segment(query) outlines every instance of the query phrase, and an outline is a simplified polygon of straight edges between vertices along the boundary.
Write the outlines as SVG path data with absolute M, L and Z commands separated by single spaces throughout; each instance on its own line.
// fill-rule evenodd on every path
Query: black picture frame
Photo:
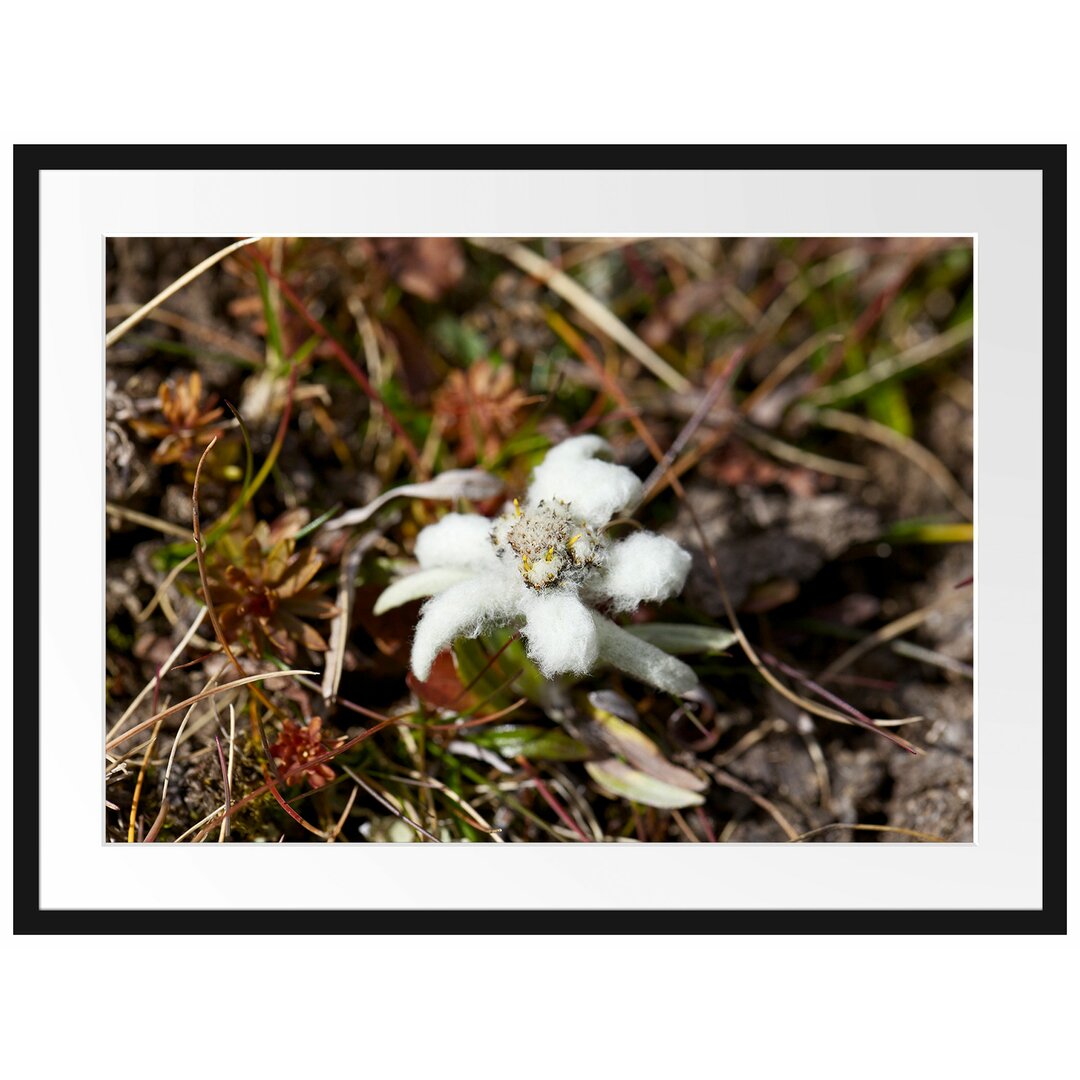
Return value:
M 13 922 L 15 934 L 156 933 L 166 912 L 159 910 L 43 910 L 40 905 L 39 627 L 39 437 L 43 429 L 39 388 L 39 175 L 42 170 L 272 170 L 281 167 L 289 146 L 22 145 L 14 147 L 14 310 L 23 314 L 14 325 L 14 497 L 22 522 L 14 537 L 14 607 L 20 618 L 14 645 L 13 707 L 15 742 L 13 841 Z M 306 169 L 427 169 L 437 159 L 441 169 L 738 170 L 1034 170 L 1042 175 L 1043 372 L 1043 567 L 1065 566 L 1065 396 L 1059 392 L 1066 341 L 1066 147 L 1058 145 L 516 146 L 327 146 L 303 147 Z M 1048 594 L 1057 575 L 1043 574 L 1042 908 L 1037 910 L 705 910 L 367 911 L 362 927 L 377 926 L 380 933 L 530 932 L 569 934 L 651 933 L 700 934 L 731 928 L 750 934 L 904 933 L 909 934 L 1063 934 L 1066 930 L 1066 611 Z M 280 924 L 277 910 L 188 910 L 168 923 L 173 931 L 186 934 L 274 933 Z M 343 922 L 322 908 L 316 917 L 290 923 L 340 933 Z

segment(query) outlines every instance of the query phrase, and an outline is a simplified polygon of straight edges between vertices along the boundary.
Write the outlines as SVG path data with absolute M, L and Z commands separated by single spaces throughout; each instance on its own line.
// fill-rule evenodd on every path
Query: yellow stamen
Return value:
M 576 534 L 568 541 L 566 545 L 568 549 L 572 547 L 575 543 L 581 536 L 581 534 Z
M 525 572 L 527 573 L 531 572 L 532 568 L 532 564 L 529 559 L 527 554 L 522 554 L 522 561 Z
M 513 501 L 514 510 L 516 519 L 522 517 L 522 512 L 520 508 L 519 501 L 516 497 Z
M 553 559 L 554 549 L 553 547 L 549 547 L 545 555 L 545 561 L 550 563 Z

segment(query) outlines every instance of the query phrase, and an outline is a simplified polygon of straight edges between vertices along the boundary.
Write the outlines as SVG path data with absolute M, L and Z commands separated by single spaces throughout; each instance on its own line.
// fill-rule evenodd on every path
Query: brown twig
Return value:
M 181 743 L 185 728 L 195 709 L 194 703 L 186 711 L 174 737 L 166 765 L 162 787 L 159 812 L 142 842 L 153 844 L 164 824 L 169 806 L 167 796 L 177 749 Z M 210 678 L 207 689 L 211 688 L 217 681 L 224 669 L 224 666 Z
M 706 393 L 692 415 L 644 483 L 639 502 L 644 503 L 648 501 L 652 491 L 666 475 L 676 459 L 711 412 L 722 392 L 730 385 L 747 354 L 745 344 L 733 350 L 721 371 L 714 377 Z
M 910 836 L 925 842 L 943 843 L 948 842 L 944 838 L 901 827 L 871 824 L 849 824 L 838 822 L 825 825 L 792 838 L 789 842 L 798 843 L 825 832 L 837 829 L 848 829 L 858 831 L 864 831 L 887 832 Z
M 761 654 L 764 661 L 805 685 L 813 692 L 828 701 L 850 717 L 854 723 L 875 732 L 914 755 L 918 754 L 917 748 L 901 737 L 879 727 L 867 716 L 820 685 L 808 676 L 763 650 Z
M 824 344 L 832 344 L 843 340 L 843 336 L 832 329 L 826 329 L 812 335 L 784 357 L 739 404 L 740 412 L 745 416 L 750 416 L 757 405 L 769 397 L 773 391 L 807 360 Z
M 335 842 L 342 830 L 346 821 L 350 815 L 357 796 L 360 790 L 359 784 L 354 784 L 353 788 L 342 812 L 333 828 L 326 833 L 326 841 L 329 843 Z
M 339 765 L 347 775 L 351 778 L 373 798 L 397 817 L 431 842 L 440 843 L 439 839 L 430 832 L 396 808 L 388 799 L 379 794 L 376 788 L 362 778 L 347 765 L 343 764 Z
M 846 339 L 836 344 L 820 368 L 809 377 L 810 389 L 815 390 L 830 382 L 843 363 L 847 349 L 860 343 L 877 323 L 899 294 L 904 284 L 933 245 L 933 240 L 924 240 L 915 246 L 913 253 L 909 256 L 891 281 L 881 289 L 862 312 Z
M 760 807 L 770 814 L 787 836 L 790 841 L 799 838 L 799 833 L 777 807 L 769 800 L 739 779 L 723 770 L 714 768 L 709 770 L 715 781 L 747 797 Z
M 264 768 L 263 773 L 265 783 L 275 799 L 281 807 L 289 816 L 306 830 L 323 840 L 327 840 L 327 834 L 309 823 L 293 808 L 285 801 L 273 780 L 268 768 Z
M 203 691 L 168 708 L 107 741 L 105 749 L 110 750 L 128 739 L 152 726 L 161 719 L 165 718 L 209 697 L 260 681 L 276 678 L 294 677 L 320 673 L 302 669 L 286 669 L 286 670 L 267 672 L 251 675 L 220 686 L 216 686 Z
M 218 838 L 219 843 L 229 839 L 231 831 L 231 821 L 229 812 L 231 804 L 231 789 L 235 744 L 235 706 L 230 702 L 229 710 L 230 714 L 229 749 L 228 765 L 225 769 L 225 811 L 223 815 Z
M 494 665 L 506 650 L 516 641 L 520 638 L 520 631 L 515 631 L 501 647 L 490 657 L 485 665 L 449 704 L 448 708 L 455 708 L 482 678 Z
M 819 682 L 824 683 L 829 681 L 861 657 L 881 644 L 885 643 L 921 625 L 935 611 L 935 605 L 928 605 L 897 618 L 851 646 L 844 653 L 825 668 L 818 676 Z
M 135 839 L 137 815 L 143 785 L 149 762 L 159 734 L 162 720 L 159 720 L 155 726 L 147 746 L 138 775 L 134 791 L 132 804 L 129 819 L 128 843 L 133 843 Z M 157 693 L 155 688 L 155 699 Z
M 529 775 L 541 795 L 563 823 L 568 827 L 584 842 L 592 842 L 590 837 L 581 829 L 553 795 L 538 773 L 523 755 L 518 755 L 516 760 Z
M 225 839 L 228 835 L 228 811 L 231 804 L 231 794 L 228 771 L 224 755 L 219 738 L 215 731 L 214 738 L 216 747 L 223 781 L 225 812 L 224 823 L 226 825 L 225 832 Z
M 476 717 L 457 723 L 439 724 L 435 725 L 427 724 L 417 724 L 416 727 L 429 731 L 442 731 L 455 732 L 469 728 L 481 726 L 502 719 L 516 711 L 528 701 L 528 697 L 521 697 L 513 703 L 493 713 L 480 717 Z

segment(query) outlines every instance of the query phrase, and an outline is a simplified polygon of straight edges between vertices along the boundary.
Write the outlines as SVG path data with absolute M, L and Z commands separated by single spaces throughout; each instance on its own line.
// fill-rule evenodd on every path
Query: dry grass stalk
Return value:
M 240 240 L 218 251 L 188 271 L 105 335 L 105 348 L 112 346 L 150 314 L 156 308 L 230 254 L 247 245 L 257 242 L 261 237 L 256 236 Z
M 605 306 L 575 281 L 546 259 L 520 244 L 503 240 L 472 238 L 470 244 L 501 255 L 549 288 L 573 307 L 600 331 L 619 345 L 669 387 L 679 393 L 689 393 L 693 384 L 650 348 Z

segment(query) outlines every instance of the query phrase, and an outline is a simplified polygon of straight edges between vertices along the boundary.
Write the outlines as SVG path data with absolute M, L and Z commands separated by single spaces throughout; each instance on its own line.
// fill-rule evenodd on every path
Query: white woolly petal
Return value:
M 570 504 L 573 513 L 593 527 L 603 526 L 616 513 L 635 501 L 641 493 L 642 483 L 628 468 L 596 459 L 595 454 L 611 451 L 609 445 L 598 436 L 588 435 L 567 440 L 550 450 L 543 461 L 535 470 L 528 494 L 528 505 L 535 507 L 542 500 L 558 499 Z
M 579 461 L 594 458 L 600 455 L 611 456 L 611 446 L 606 440 L 596 434 L 587 434 L 568 438 L 552 447 L 545 456 L 545 462 L 558 462 Z
M 430 569 L 417 571 L 406 575 L 389 585 L 378 597 L 373 607 L 373 614 L 378 616 L 413 600 L 436 595 L 444 591 L 453 585 L 476 575 L 474 570 L 456 567 L 437 567 Z
M 567 672 L 585 674 L 594 666 L 598 655 L 597 633 L 591 613 L 571 591 L 529 593 L 524 597 L 522 608 L 526 621 L 523 630 L 528 655 L 548 678 Z
M 610 620 L 590 611 L 596 629 L 601 659 L 641 681 L 676 695 L 685 695 L 699 685 L 695 672 L 685 663 L 627 632 Z
M 458 637 L 475 637 L 488 630 L 514 622 L 519 616 L 522 585 L 517 577 L 502 571 L 476 576 L 452 586 L 426 603 L 422 609 L 414 638 L 411 657 L 412 671 L 418 679 L 427 680 L 436 657 Z
M 423 569 L 442 567 L 456 567 L 480 569 L 493 567 L 497 561 L 490 537 L 492 521 L 481 515 L 449 513 L 436 523 L 421 530 L 415 543 L 415 556 Z
M 681 592 L 685 584 L 692 562 L 691 555 L 669 538 L 646 532 L 638 532 L 614 544 L 610 549 L 602 572 L 592 585 L 592 591 L 611 600 L 616 610 L 631 611 L 643 602 L 660 602 Z

